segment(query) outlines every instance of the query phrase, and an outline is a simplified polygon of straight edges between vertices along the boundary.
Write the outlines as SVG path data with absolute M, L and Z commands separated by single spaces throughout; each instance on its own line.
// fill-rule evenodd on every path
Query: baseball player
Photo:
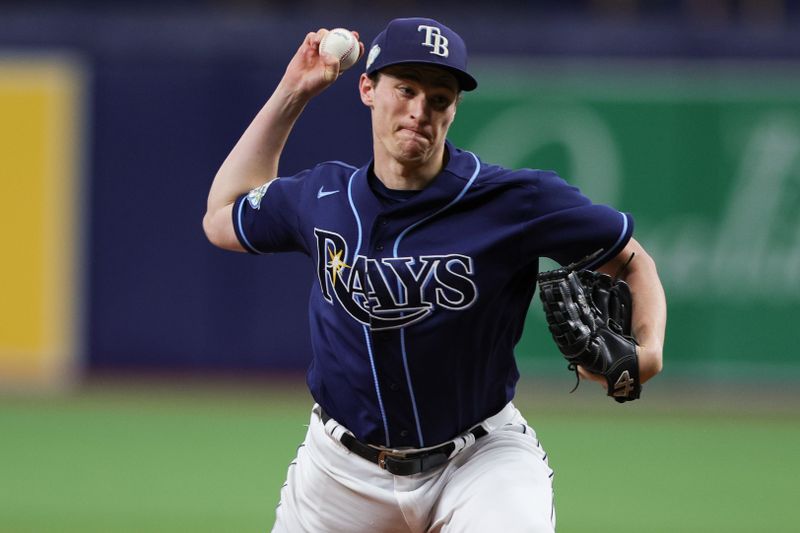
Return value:
M 338 59 L 318 51 L 325 29 L 307 35 L 274 92 L 223 163 L 210 190 L 204 228 L 211 242 L 222 248 L 259 254 L 294 251 L 308 255 L 317 269 L 309 301 L 313 357 L 306 379 L 315 403 L 306 437 L 288 471 L 273 531 L 304 532 L 511 532 L 554 531 L 553 472 L 536 434 L 512 403 L 519 375 L 513 355 L 536 284 L 539 257 L 550 257 L 565 265 L 601 249 L 586 267 L 615 273 L 636 252 L 625 271 L 635 301 L 633 327 L 638 344 L 639 375 L 642 383 L 660 371 L 666 304 L 653 261 L 633 238 L 632 216 L 593 203 L 551 171 L 511 170 L 488 163 L 446 141 L 463 91 L 475 90 L 478 82 L 468 73 L 466 44 L 452 29 L 430 18 L 393 19 L 370 46 L 357 90 L 372 119 L 373 159 L 360 167 L 329 160 L 293 176 L 277 176 L 279 158 L 293 125 L 309 101 L 338 79 Z

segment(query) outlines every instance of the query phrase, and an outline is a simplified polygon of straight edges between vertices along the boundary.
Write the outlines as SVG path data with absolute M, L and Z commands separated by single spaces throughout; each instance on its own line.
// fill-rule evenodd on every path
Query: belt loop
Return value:
M 341 442 L 342 437 L 345 433 L 349 433 L 347 429 L 329 416 L 319 405 L 315 405 L 314 410 L 323 424 L 325 432 L 336 441 Z
M 449 459 L 453 458 L 467 448 L 473 445 L 477 441 L 476 436 L 471 429 L 471 431 L 457 438 L 453 442 L 454 448 L 449 455 L 448 458 Z
M 513 403 L 509 402 L 497 413 L 483 421 L 480 425 L 488 433 L 511 422 L 512 421 L 517 410 Z

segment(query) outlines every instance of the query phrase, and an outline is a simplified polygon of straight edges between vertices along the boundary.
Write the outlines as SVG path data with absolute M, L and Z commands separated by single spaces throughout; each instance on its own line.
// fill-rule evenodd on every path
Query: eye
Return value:
M 399 85 L 401 86 L 398 86 L 398 91 L 404 96 L 413 97 L 415 93 L 411 87 L 403 85 Z
M 451 103 L 452 99 L 446 96 L 442 95 L 438 95 L 431 98 L 431 105 L 438 110 L 443 110 L 447 108 Z

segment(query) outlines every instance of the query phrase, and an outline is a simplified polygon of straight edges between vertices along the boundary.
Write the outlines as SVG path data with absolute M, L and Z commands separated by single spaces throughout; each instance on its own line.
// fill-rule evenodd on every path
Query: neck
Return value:
M 428 186 L 446 165 L 447 152 L 443 143 L 440 149 L 430 157 L 423 161 L 401 161 L 385 153 L 375 150 L 374 169 L 375 174 L 387 188 L 398 190 L 421 190 Z

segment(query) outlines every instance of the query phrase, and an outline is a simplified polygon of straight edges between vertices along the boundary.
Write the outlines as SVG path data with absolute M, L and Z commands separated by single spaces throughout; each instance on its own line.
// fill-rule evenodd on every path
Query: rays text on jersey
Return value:
M 463 310 L 473 304 L 477 297 L 477 288 L 472 279 L 474 272 L 472 257 L 461 254 L 425 255 L 413 257 L 372 258 L 359 254 L 349 258 L 347 241 L 337 233 L 315 228 L 317 247 L 317 272 L 321 291 L 325 300 L 333 305 L 335 300 L 355 319 L 375 330 L 401 328 L 422 320 L 438 309 Z

